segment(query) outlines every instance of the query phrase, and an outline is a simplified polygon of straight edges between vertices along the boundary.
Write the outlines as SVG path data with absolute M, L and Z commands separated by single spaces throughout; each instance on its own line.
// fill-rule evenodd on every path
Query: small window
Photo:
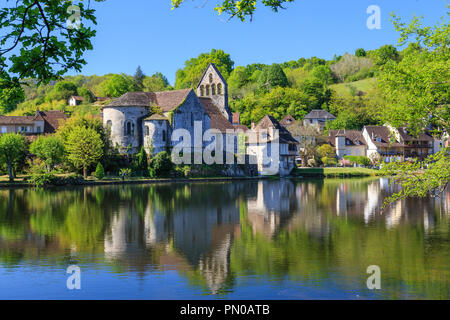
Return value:
M 212 84 L 211 87 L 211 94 L 214 95 L 216 94 L 216 88 L 215 84 Z
M 41 128 L 39 125 L 37 128 L 37 133 L 41 133 Z
M 162 133 L 162 141 L 165 142 L 166 140 L 166 130 L 163 130 Z
M 204 96 L 204 85 L 201 85 L 200 88 L 200 96 Z
M 7 131 L 7 127 L 6 126 L 2 126 L 1 131 L 1 133 L 6 133 Z
M 222 84 L 220 83 L 218 84 L 217 85 L 217 94 L 220 95 L 222 94 Z
M 134 123 L 133 123 L 130 121 L 129 120 L 126 124 L 126 135 L 134 135 Z
M 149 126 L 145 126 L 145 136 L 149 136 Z
M 209 82 L 212 83 L 213 79 L 213 75 L 211 74 L 209 74 Z
M 113 128 L 112 127 L 112 121 L 110 120 L 108 120 L 106 124 L 106 127 L 109 129 Z
M 209 96 L 210 94 L 210 86 L 208 85 L 206 85 L 206 96 Z

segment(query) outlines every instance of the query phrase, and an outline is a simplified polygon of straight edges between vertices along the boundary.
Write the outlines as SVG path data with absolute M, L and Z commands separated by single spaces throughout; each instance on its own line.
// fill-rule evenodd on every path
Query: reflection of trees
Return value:
M 27 262 L 38 263 L 43 257 L 51 257 L 52 263 L 66 264 L 68 250 L 79 252 L 77 258 L 104 264 L 117 272 L 147 272 L 157 269 L 176 270 L 185 277 L 191 285 L 202 287 L 205 292 L 223 294 L 233 290 L 236 277 L 255 274 L 274 279 L 313 282 L 327 281 L 331 275 L 339 280 L 343 288 L 365 292 L 366 268 L 373 263 L 382 267 L 382 292 L 386 297 L 403 298 L 397 294 L 404 291 L 405 284 L 426 298 L 448 298 L 449 287 L 448 266 L 450 247 L 448 243 L 450 219 L 448 210 L 450 191 L 441 199 L 409 199 L 380 213 L 379 206 L 386 195 L 391 191 L 385 183 L 376 179 L 335 180 L 334 179 L 304 181 L 276 180 L 216 183 L 173 184 L 138 186 L 133 185 L 37 190 L 0 190 L 0 262 L 2 266 L 14 267 Z

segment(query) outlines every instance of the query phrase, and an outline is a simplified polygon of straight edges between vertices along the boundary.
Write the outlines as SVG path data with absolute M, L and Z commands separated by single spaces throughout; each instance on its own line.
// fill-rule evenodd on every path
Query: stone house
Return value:
M 253 157 L 257 163 L 258 173 L 261 175 L 271 175 L 278 174 L 282 176 L 289 175 L 292 170 L 295 166 L 295 159 L 298 155 L 298 141 L 294 139 L 287 129 L 282 126 L 273 116 L 265 115 L 256 126 L 247 132 L 248 137 L 247 148 L 247 154 Z
M 314 109 L 306 115 L 304 116 L 303 121 L 303 125 L 306 126 L 315 126 L 322 130 L 325 128 L 326 124 L 328 121 L 332 121 L 336 119 L 336 117 L 327 111 L 326 110 L 318 109 Z
M 366 156 L 367 147 L 367 143 L 363 135 L 362 131 L 354 130 L 349 130 L 343 129 L 341 130 L 329 130 L 329 144 L 335 148 L 338 159 L 342 159 L 345 155 L 352 156 Z

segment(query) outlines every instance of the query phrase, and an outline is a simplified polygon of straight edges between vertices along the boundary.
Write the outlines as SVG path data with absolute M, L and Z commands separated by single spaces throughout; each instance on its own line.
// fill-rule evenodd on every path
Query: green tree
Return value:
M 143 89 L 144 91 L 155 92 L 163 91 L 172 89 L 167 79 L 162 73 L 158 72 L 157 72 L 150 77 L 145 77 L 143 80 Z
M 327 144 L 323 144 L 317 148 L 317 151 L 320 158 L 326 157 L 329 158 L 335 158 L 336 154 L 335 155 L 335 150 L 331 145 Z
M 7 87 L 2 85 L 0 79 L 0 114 L 5 114 L 14 110 L 17 108 L 17 105 L 25 100 L 25 94 L 23 88 L 19 86 L 13 86 Z
M 234 61 L 231 60 L 230 55 L 221 50 L 212 49 L 210 53 L 203 53 L 196 57 L 186 61 L 183 69 L 180 69 L 176 72 L 175 89 L 191 88 L 195 88 L 198 84 L 201 78 L 209 64 L 210 63 L 214 63 L 224 78 L 227 79 L 233 69 Z
M 235 17 L 243 21 L 248 17 L 252 18 L 258 1 L 239 1 L 221 0 L 214 9 L 219 15 L 224 13 L 229 15 L 230 19 Z M 276 12 L 280 9 L 284 9 L 283 5 L 286 3 L 292 2 L 295 0 L 262 0 L 262 5 L 269 7 L 272 11 Z M 178 8 L 181 4 L 186 2 L 186 0 L 171 0 L 172 8 Z
M 14 133 L 8 133 L 0 136 L 0 163 L 6 164 L 10 182 L 14 182 L 14 174 L 13 170 L 14 168 L 14 164 L 24 158 L 27 150 L 27 146 L 26 141 L 23 135 L 18 134 Z
M 365 57 L 367 53 L 366 52 L 363 48 L 359 48 L 355 50 L 355 56 L 358 57 Z
M 30 144 L 30 152 L 35 155 L 42 160 L 43 160 L 47 168 L 48 173 L 53 169 L 55 165 L 59 164 L 62 162 L 65 150 L 64 145 L 61 139 L 57 136 L 48 136 L 44 137 L 40 137 Z
M 390 45 L 385 45 L 374 51 L 376 52 L 374 52 L 371 56 L 372 57 L 374 61 L 376 66 L 381 67 L 391 61 L 398 61 L 400 56 L 397 50 L 394 46 Z
M 102 164 L 100 163 L 102 162 L 98 162 L 97 166 L 96 167 L 95 174 L 94 174 L 97 179 L 102 180 L 104 178 L 105 174 L 105 172 Z
M 287 87 L 289 83 L 285 73 L 282 68 L 279 64 L 273 64 L 264 68 L 258 79 L 258 86 L 268 90 L 275 87 Z
M 71 81 L 61 81 L 56 83 L 51 91 L 50 91 L 46 97 L 47 102 L 48 101 L 57 100 L 67 100 L 70 96 L 75 95 L 77 95 L 77 84 Z
M 66 146 L 68 160 L 77 168 L 82 168 L 84 177 L 86 178 L 89 166 L 96 164 L 103 154 L 103 143 L 99 134 L 95 130 L 81 126 L 77 126 L 71 131 L 67 139 Z
M 93 92 L 84 86 L 80 87 L 77 90 L 78 95 L 84 98 L 84 102 L 87 103 L 91 103 L 95 101 L 95 95 L 92 93 Z
M 39 83 L 47 83 L 51 80 L 57 80 L 69 70 L 81 71 L 82 66 L 87 63 L 83 58 L 84 51 L 92 49 L 91 39 L 95 36 L 95 31 L 87 25 L 96 24 L 95 10 L 90 8 L 86 2 L 76 1 L 82 23 L 75 27 L 67 27 L 66 21 L 71 19 L 74 10 L 68 10 L 70 6 L 75 4 L 71 1 L 37 1 L 21 0 L 12 5 L 5 5 L 0 10 L 0 28 L 2 32 L 0 38 L 0 73 L 1 85 L 8 88 L 20 86 L 22 79 L 33 78 Z
M 311 77 L 313 77 L 317 79 L 321 82 L 326 85 L 330 84 L 334 82 L 333 75 L 333 74 L 329 66 L 323 65 L 318 65 L 313 68 L 311 72 Z
M 114 74 L 108 79 L 102 82 L 99 87 L 99 92 L 101 96 L 114 97 L 118 97 L 130 91 L 133 91 L 134 86 L 133 81 L 130 77 L 124 74 Z
M 139 152 L 136 156 L 136 167 L 140 173 L 141 174 L 145 176 L 148 172 L 148 159 L 147 154 L 145 150 L 144 146 L 142 146 Z
M 413 135 L 418 135 L 425 127 L 432 126 L 441 132 L 450 132 L 450 81 L 450 71 L 448 67 L 450 63 L 450 28 L 448 23 L 443 22 L 437 24 L 433 27 L 422 27 L 421 20 L 415 16 L 408 25 L 402 22 L 399 17 L 393 15 L 393 22 L 396 29 L 400 34 L 399 45 L 405 45 L 408 41 L 424 48 L 424 50 L 414 50 L 404 56 L 400 62 L 388 61 L 379 76 L 379 85 L 382 93 L 387 102 L 382 111 L 383 120 L 396 127 L 407 124 L 409 132 Z M 388 201 L 393 201 L 410 196 L 426 196 L 440 191 L 447 186 L 450 176 L 450 158 L 448 148 L 435 155 L 431 155 L 422 162 L 400 164 L 396 163 L 387 166 L 388 173 L 393 173 L 402 186 L 401 191 L 393 195 Z
M 167 176 L 173 168 L 173 164 L 169 153 L 165 151 L 163 151 L 154 156 L 150 162 L 150 166 L 154 171 L 156 176 Z
M 133 87 L 134 91 L 143 91 L 144 85 L 143 80 L 144 82 L 145 77 L 146 77 L 142 70 L 140 66 L 138 66 L 135 73 L 133 77 Z

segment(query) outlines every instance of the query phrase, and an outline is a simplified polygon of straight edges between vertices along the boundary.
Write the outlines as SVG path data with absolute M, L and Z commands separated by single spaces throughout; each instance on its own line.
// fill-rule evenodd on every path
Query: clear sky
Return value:
M 229 21 L 225 15 L 219 17 L 213 9 L 218 0 L 201 0 L 189 1 L 180 8 L 170 11 L 170 0 L 106 0 L 106 2 L 94 4 L 98 18 L 97 35 L 93 41 L 94 49 L 84 54 L 88 63 L 83 69 L 82 74 L 89 75 L 95 74 L 120 73 L 134 74 L 136 67 L 140 64 L 145 74 L 150 75 L 157 71 L 162 72 L 173 85 L 176 70 L 182 67 L 186 60 L 204 52 L 209 52 L 212 48 L 221 49 L 230 54 L 236 66 L 254 63 L 264 63 L 268 64 L 314 56 L 331 59 L 334 54 L 353 53 L 356 48 L 374 49 L 386 44 L 397 44 L 398 35 L 389 20 L 391 11 L 409 21 L 413 14 L 424 15 L 425 24 L 435 24 L 445 13 L 448 0 L 297 0 L 278 13 L 274 13 L 260 4 L 252 22 Z M 378 5 L 381 10 L 381 29 L 369 30 L 365 24 L 369 16 L 366 12 L 369 5 Z

